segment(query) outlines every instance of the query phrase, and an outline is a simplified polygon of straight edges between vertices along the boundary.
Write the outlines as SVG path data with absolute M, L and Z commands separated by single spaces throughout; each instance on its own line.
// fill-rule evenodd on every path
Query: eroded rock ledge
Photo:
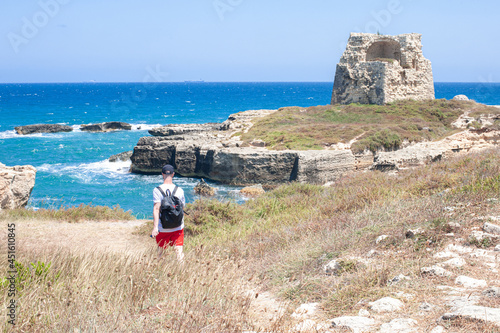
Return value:
M 0 210 L 5 209 L 13 209 L 23 207 L 27 204 L 32 190 L 35 184 L 36 170 L 33 166 L 29 165 L 8 167 L 1 163 L 0 164 Z
M 71 126 L 56 124 L 34 124 L 32 125 L 19 126 L 15 127 L 15 131 L 20 135 L 26 135 L 38 133 L 51 133 L 66 132 L 70 132 L 74 130 Z
M 372 153 L 368 151 L 355 155 L 351 150 L 349 144 L 341 144 L 330 149 L 301 151 L 291 150 L 275 151 L 266 149 L 258 142 L 245 146 L 237 134 L 248 131 L 252 124 L 252 119 L 280 111 L 274 110 L 253 110 L 230 115 L 226 121 L 220 124 L 205 124 L 169 125 L 149 131 L 154 136 L 142 137 L 137 144 L 131 158 L 132 162 L 131 171 L 142 174 L 159 174 L 163 165 L 167 163 L 172 164 L 180 176 L 201 177 L 229 184 L 277 184 L 290 181 L 296 181 L 317 184 L 323 184 L 335 181 L 348 172 L 367 169 L 393 170 L 426 163 L 442 159 L 460 152 L 492 147 L 500 136 L 499 130 L 486 132 L 465 130 L 439 141 L 414 144 L 409 144 L 404 148 L 396 151 Z

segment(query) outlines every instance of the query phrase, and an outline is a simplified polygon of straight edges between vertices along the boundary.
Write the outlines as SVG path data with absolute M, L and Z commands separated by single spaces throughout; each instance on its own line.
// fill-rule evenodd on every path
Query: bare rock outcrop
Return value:
M 339 179 L 345 174 L 353 171 L 370 169 L 383 170 L 393 170 L 422 165 L 471 151 L 495 147 L 500 136 L 500 131 L 496 130 L 479 131 L 467 129 L 449 136 L 439 141 L 414 143 L 407 143 L 403 148 L 393 151 L 364 152 L 354 154 L 347 143 L 342 149 L 304 150 L 268 150 L 264 144 L 250 144 L 240 139 L 240 134 L 248 132 L 252 125 L 252 120 L 281 110 L 252 110 L 230 115 L 228 119 L 220 124 L 205 124 L 169 125 L 149 131 L 153 136 L 140 138 L 131 157 L 132 162 L 131 171 L 142 174 L 160 174 L 163 164 L 172 164 L 179 175 L 189 177 L 199 177 L 230 184 L 247 185 L 259 184 L 267 185 L 295 181 L 314 184 L 329 184 Z
M 414 33 L 394 36 L 363 33 L 351 33 L 346 49 L 337 65 L 331 103 L 336 104 L 348 104 L 352 103 L 371 104 L 385 104 L 396 100 L 407 99 L 421 100 L 434 99 L 434 91 L 432 70 L 430 61 L 424 57 L 422 52 L 421 35 Z
M 124 122 L 118 122 L 114 121 L 112 122 L 97 123 L 95 124 L 81 125 L 81 130 L 83 131 L 96 132 L 106 132 L 120 130 L 131 130 L 133 126 L 129 124 Z
M 23 135 L 33 134 L 40 133 L 49 133 L 66 132 L 70 132 L 74 129 L 70 126 L 57 124 L 32 124 L 34 125 L 19 126 L 15 127 L 15 130 L 18 134 Z
M 0 210 L 5 209 L 13 209 L 23 207 L 27 204 L 32 190 L 35 184 L 36 170 L 33 166 L 28 165 L 20 166 L 8 167 L 0 163 Z
M 183 176 L 201 177 L 225 183 L 245 185 L 258 184 L 278 184 L 290 181 L 297 181 L 321 184 L 338 179 L 343 173 L 354 169 L 355 158 L 350 150 L 336 151 L 278 151 L 268 150 L 263 147 L 241 147 L 242 143 L 234 133 L 247 131 L 251 125 L 251 119 L 264 116 L 277 111 L 265 110 L 252 110 L 231 115 L 228 120 L 217 126 L 213 124 L 193 125 L 171 125 L 153 130 L 154 136 L 141 138 L 134 149 L 131 168 L 132 172 L 144 174 L 158 174 L 165 163 L 173 164 L 177 173 Z

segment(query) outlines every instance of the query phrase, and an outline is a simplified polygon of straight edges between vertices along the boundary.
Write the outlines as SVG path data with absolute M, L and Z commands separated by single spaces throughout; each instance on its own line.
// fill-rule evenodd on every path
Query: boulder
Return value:
M 457 268 L 466 265 L 466 261 L 463 258 L 459 257 L 455 257 L 457 258 L 453 258 L 439 264 L 437 265 L 441 266 L 448 267 L 453 267 Z
M 211 196 L 215 195 L 215 189 L 211 187 L 205 182 L 203 178 L 202 178 L 194 188 L 195 195 L 196 194 L 204 196 Z
M 34 167 L 29 165 L 8 167 L 0 163 L 0 210 L 5 209 L 14 209 L 26 206 L 35 183 L 36 171 Z
M 81 131 L 98 132 L 106 132 L 120 130 L 131 130 L 133 126 L 129 124 L 124 122 L 103 122 L 105 123 L 100 123 L 84 125 L 81 125 Z
M 244 188 L 240 190 L 240 193 L 246 196 L 251 197 L 255 197 L 263 194 L 266 192 L 265 191 L 260 183 L 256 185 L 250 186 L 244 187 Z
M 129 161 L 133 153 L 132 151 L 128 151 L 113 155 L 107 159 L 111 162 L 125 161 Z
M 418 332 L 417 326 L 418 322 L 416 320 L 409 318 L 398 318 L 386 323 L 382 324 L 379 331 L 381 333 L 405 333 Z
M 349 328 L 353 333 L 371 332 L 375 323 L 375 319 L 359 316 L 341 316 L 343 317 L 338 317 L 331 320 L 332 326 L 336 328 Z
M 338 275 L 341 270 L 342 270 L 342 266 L 340 264 L 337 260 L 331 260 L 330 262 L 326 264 L 323 268 L 326 275 Z
M 500 287 L 490 287 L 482 292 L 482 294 L 488 297 L 495 297 L 500 298 Z
M 460 94 L 461 95 L 457 95 L 453 97 L 453 100 L 462 101 L 469 101 L 469 99 L 466 95 Z
M 435 266 L 427 267 L 422 267 L 421 270 L 421 274 L 424 275 L 434 276 L 447 277 L 454 275 L 450 272 L 441 267 L 434 265 Z
M 306 303 L 308 304 L 303 304 L 298 307 L 292 314 L 291 317 L 298 320 L 304 320 L 309 319 L 312 317 L 316 316 L 319 310 L 319 303 Z
M 498 235 L 500 235 L 500 226 L 490 223 L 486 222 L 483 226 L 483 231 L 487 233 Z
M 33 134 L 38 133 L 49 133 L 66 132 L 70 132 L 74 130 L 71 126 L 56 124 L 35 124 L 31 125 L 21 126 L 15 127 L 15 130 L 18 134 L 23 135 Z
M 500 327 L 500 308 L 492 308 L 474 305 L 469 305 L 467 306 L 454 308 L 453 311 L 442 316 L 442 320 L 454 320 L 460 318 L 467 318 L 471 319 L 484 321 L 484 322 L 493 324 Z
M 369 303 L 371 309 L 376 312 L 379 313 L 389 312 L 393 312 L 401 310 L 404 306 L 403 302 L 397 299 L 389 297 L 385 297 L 373 302 Z
M 487 283 L 485 280 L 481 280 L 472 278 L 465 276 L 459 276 L 455 279 L 455 283 L 458 284 L 462 285 L 467 288 L 483 288 L 487 287 Z

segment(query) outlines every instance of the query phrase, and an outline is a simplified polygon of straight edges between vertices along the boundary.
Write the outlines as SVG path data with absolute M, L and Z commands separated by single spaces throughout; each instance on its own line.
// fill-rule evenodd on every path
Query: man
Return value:
M 163 198 L 163 193 L 156 187 L 153 191 L 154 206 L 153 213 L 153 220 L 154 224 L 151 236 L 155 237 L 158 245 L 158 257 L 161 258 L 164 249 L 168 246 L 174 246 L 178 261 L 182 262 L 184 256 L 183 253 L 184 227 L 184 219 L 179 227 L 170 229 L 164 229 L 161 224 L 160 219 L 161 202 Z M 163 183 L 160 187 L 164 193 L 173 193 L 175 188 L 172 180 L 175 173 L 172 165 L 167 164 L 162 169 Z M 184 206 L 185 202 L 184 192 L 179 186 L 174 195 L 179 198 Z

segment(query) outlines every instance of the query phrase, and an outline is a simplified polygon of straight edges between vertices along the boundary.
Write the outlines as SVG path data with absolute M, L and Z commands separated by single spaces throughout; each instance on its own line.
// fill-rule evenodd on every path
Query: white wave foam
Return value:
M 151 130 L 151 129 L 163 126 L 164 125 L 158 124 L 144 124 L 138 123 L 140 124 L 131 124 L 132 126 L 132 130 Z
M 64 175 L 75 178 L 84 183 L 101 183 L 103 177 L 105 183 L 110 180 L 115 180 L 123 177 L 123 175 L 129 174 L 129 170 L 131 165 L 131 161 L 109 162 L 109 160 L 102 161 L 89 163 L 84 163 L 76 165 L 60 164 L 62 163 L 54 164 L 43 164 L 37 168 L 38 171 L 50 173 L 51 174 Z
M 15 130 L 10 130 L 6 131 L 0 132 L 0 139 L 7 139 L 12 138 L 19 137 Z

